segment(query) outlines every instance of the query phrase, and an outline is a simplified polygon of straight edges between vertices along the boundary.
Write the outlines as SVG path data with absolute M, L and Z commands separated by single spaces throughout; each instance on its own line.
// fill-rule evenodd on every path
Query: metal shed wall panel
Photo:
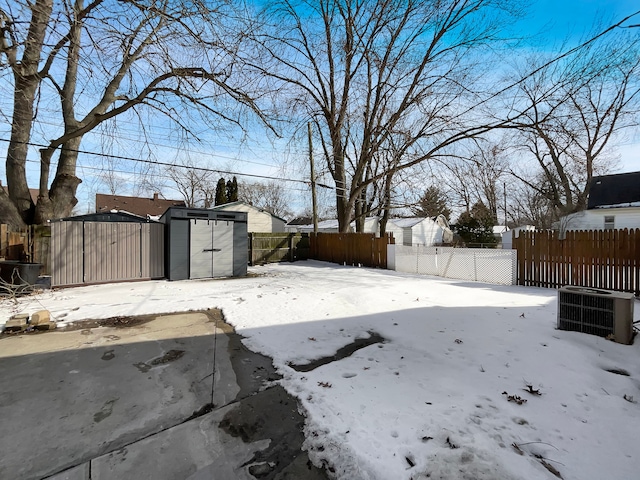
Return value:
M 164 278 L 164 225 L 155 223 L 62 221 L 52 223 L 52 286 L 61 286 L 156 278 Z
M 248 227 L 247 223 L 241 222 L 234 222 L 233 239 L 233 248 L 234 252 L 233 259 L 233 276 L 243 276 L 247 275 L 248 257 Z
M 141 231 L 140 224 L 115 222 L 111 223 L 93 222 L 86 222 L 85 227 L 85 283 L 97 283 L 113 281 L 128 280 L 141 278 Z
M 141 224 L 142 237 L 141 238 L 142 277 L 154 279 L 164 278 L 165 274 L 164 256 L 165 254 L 164 225 L 155 223 Z
M 174 220 L 167 226 L 169 234 L 168 239 L 167 258 L 166 263 L 168 271 L 167 275 L 170 280 L 179 280 L 189 278 L 189 259 L 188 255 L 189 249 L 189 222 L 186 220 Z
M 56 222 L 51 224 L 51 263 L 52 267 L 51 276 L 51 282 L 52 286 L 58 286 L 78 284 L 83 283 L 83 224 L 80 222 Z

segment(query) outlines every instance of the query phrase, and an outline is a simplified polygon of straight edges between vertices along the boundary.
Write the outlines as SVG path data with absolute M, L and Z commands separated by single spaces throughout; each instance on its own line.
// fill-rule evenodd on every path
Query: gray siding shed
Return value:
M 172 207 L 167 210 L 160 220 L 166 225 L 166 256 L 167 278 L 174 280 L 237 276 L 243 276 L 247 274 L 248 253 L 247 212 L 216 211 L 203 209 Z

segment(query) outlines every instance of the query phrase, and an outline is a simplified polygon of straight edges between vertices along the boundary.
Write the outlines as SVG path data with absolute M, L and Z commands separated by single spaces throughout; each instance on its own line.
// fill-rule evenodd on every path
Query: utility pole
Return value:
M 504 224 L 506 228 L 507 226 L 507 197 L 506 182 L 503 182 L 504 205 Z
M 312 202 L 313 229 L 314 233 L 318 233 L 317 203 L 316 194 L 316 187 L 315 174 L 313 154 L 312 135 L 312 129 L 311 122 L 308 122 L 308 134 L 309 150 L 310 172 L 311 180 Z

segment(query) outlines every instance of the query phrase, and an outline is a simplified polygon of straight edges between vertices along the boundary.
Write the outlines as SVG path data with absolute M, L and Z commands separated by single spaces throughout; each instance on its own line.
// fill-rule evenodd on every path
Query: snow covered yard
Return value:
M 636 479 L 640 470 L 637 442 L 640 432 L 640 341 L 629 347 L 597 337 L 556 330 L 556 291 L 521 287 L 504 287 L 312 262 L 251 268 L 252 276 L 239 279 L 171 282 L 160 281 L 92 286 L 60 290 L 21 299 L 18 307 L 5 300 L 0 305 L 0 325 L 13 313 L 49 309 L 58 322 L 221 307 L 226 318 L 244 336 L 247 347 L 273 357 L 288 390 L 298 396 L 307 414 L 306 445 L 314 462 L 326 462 L 340 479 L 554 479 L 554 471 L 565 480 Z M 361 349 L 350 356 L 303 373 L 289 366 L 331 355 L 357 338 L 369 337 L 373 331 L 386 340 Z

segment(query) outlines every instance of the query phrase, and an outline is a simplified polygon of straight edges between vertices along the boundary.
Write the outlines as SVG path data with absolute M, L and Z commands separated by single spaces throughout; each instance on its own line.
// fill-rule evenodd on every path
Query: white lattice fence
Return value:
M 475 249 L 467 248 L 435 247 L 388 245 L 388 268 L 401 272 L 440 276 L 448 278 L 476 281 L 507 285 L 516 284 L 517 259 L 515 250 Z

